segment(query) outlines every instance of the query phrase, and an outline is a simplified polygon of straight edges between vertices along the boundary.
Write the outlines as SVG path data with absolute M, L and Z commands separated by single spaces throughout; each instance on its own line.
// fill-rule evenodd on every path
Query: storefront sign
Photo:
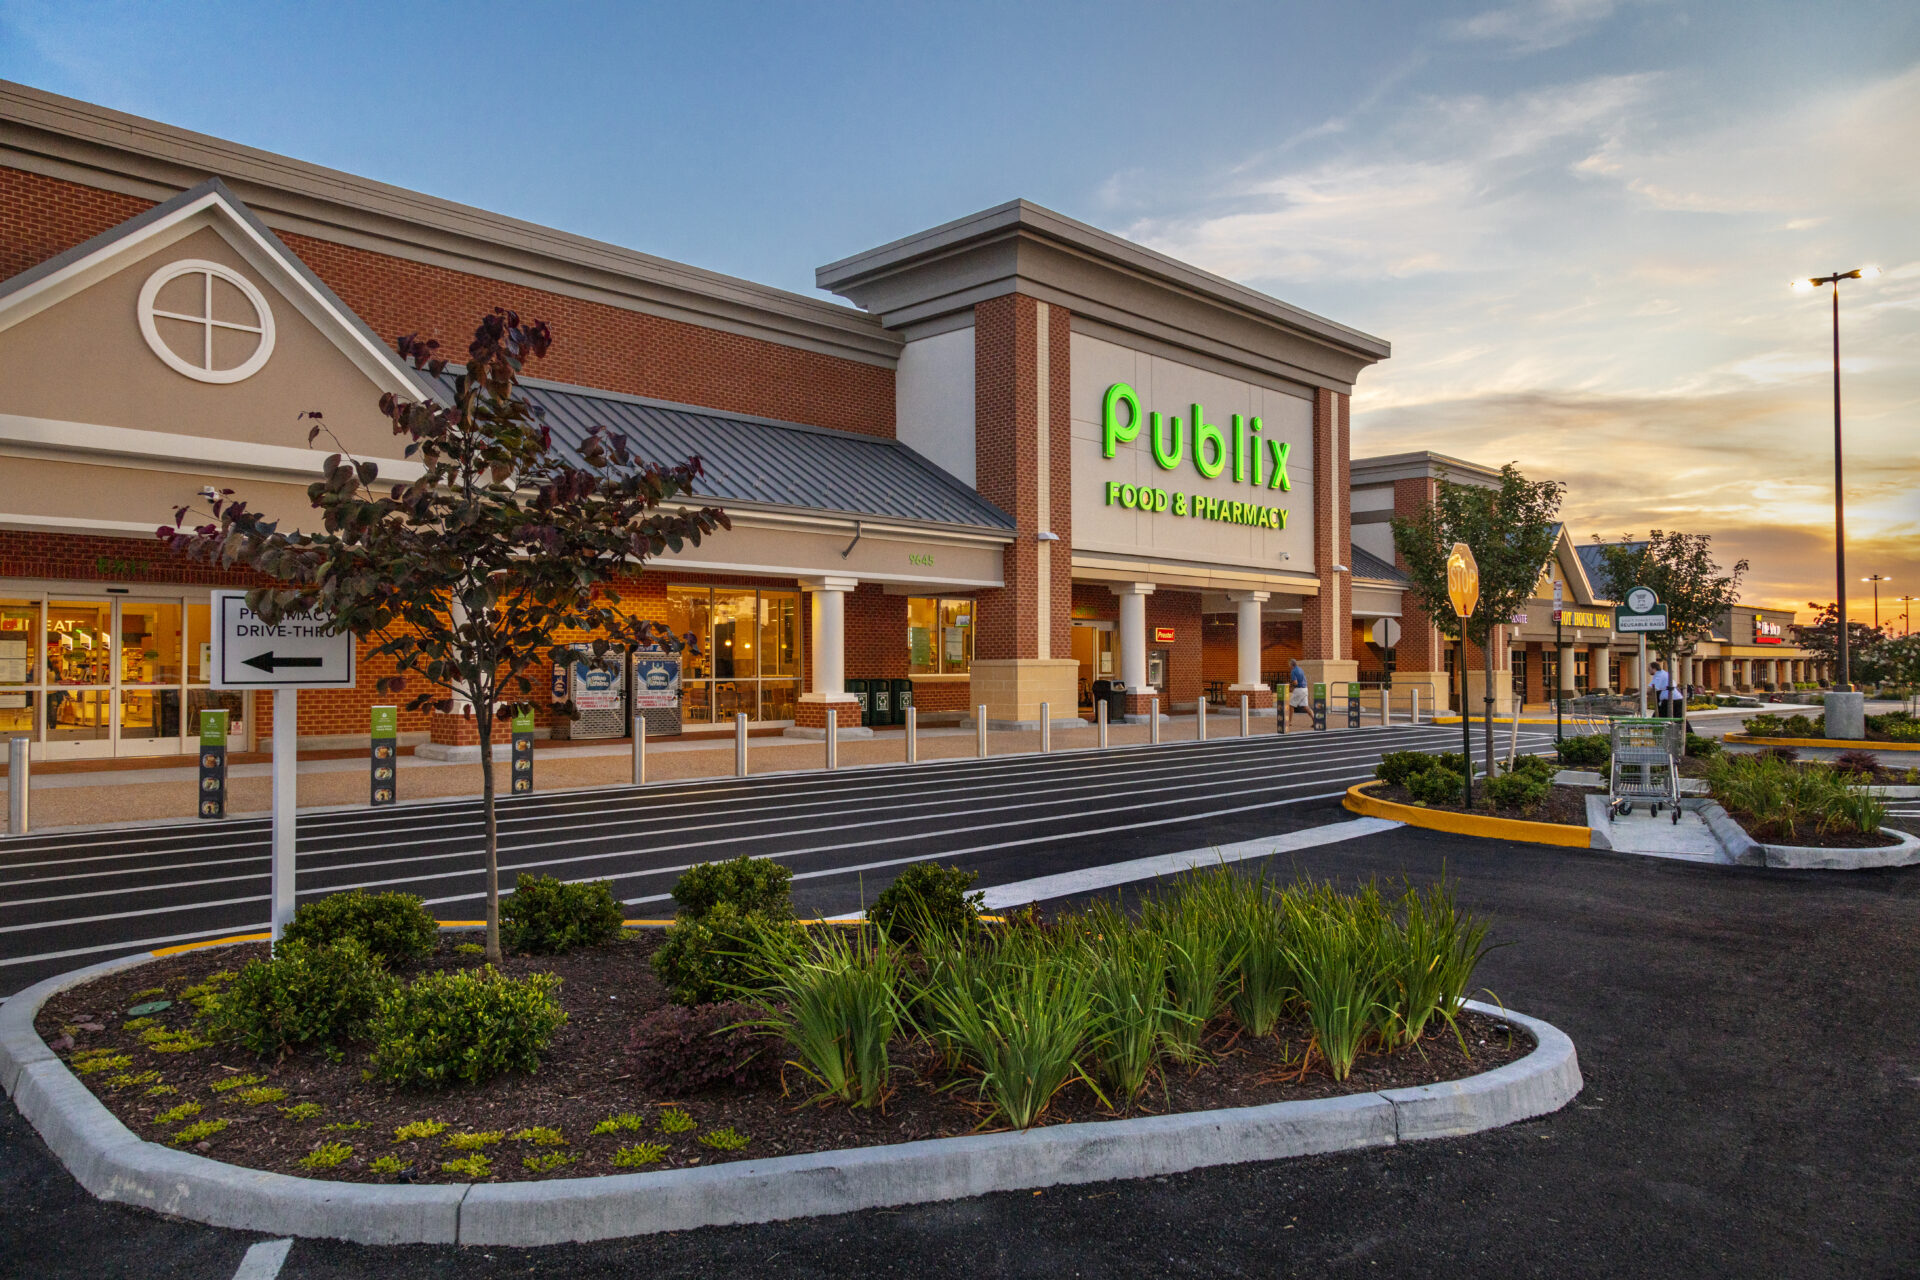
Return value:
M 1217 424 L 1207 423 L 1201 403 L 1192 403 L 1185 428 L 1178 416 L 1163 417 L 1158 411 L 1143 415 L 1137 392 L 1125 383 L 1114 383 L 1105 392 L 1102 415 L 1103 454 L 1109 458 L 1115 457 L 1120 444 L 1134 441 L 1146 426 L 1154 462 L 1163 470 L 1175 470 L 1189 453 L 1195 469 L 1205 479 L 1219 478 L 1231 463 L 1233 482 L 1287 491 L 1292 488 L 1286 469 L 1291 445 L 1283 440 L 1262 438 L 1262 418 L 1230 415 L 1230 442 Z
M 680 660 L 678 655 L 648 652 L 639 654 L 635 661 L 635 684 L 633 692 L 633 704 L 636 709 L 678 707 L 680 692 Z
M 1754 623 L 1754 643 L 1778 645 L 1784 643 L 1783 629 L 1781 625 L 1755 616 Z
M 1604 611 L 1563 609 L 1558 612 L 1557 620 L 1564 626 L 1605 630 L 1611 627 L 1611 617 Z
M 1172 627 L 1155 627 L 1154 632 L 1154 639 L 1156 643 L 1163 644 L 1175 643 L 1176 629 Z
M 212 687 L 218 689 L 355 687 L 355 642 L 352 635 L 335 631 L 331 619 L 319 614 L 286 615 L 276 624 L 267 624 L 248 608 L 244 591 L 216 591 L 212 593 Z
M 1281 530 L 1287 529 L 1288 509 L 1243 502 L 1222 500 L 1199 494 L 1188 494 L 1109 481 L 1105 485 L 1106 505 L 1149 512 L 1169 512 L 1173 515 Z
M 225 817 L 227 770 L 228 711 L 221 709 L 201 709 L 200 714 L 200 728 L 198 774 L 199 791 L 198 812 L 202 819 L 219 819 Z
M 370 805 L 377 807 L 394 804 L 397 797 L 397 706 L 375 706 L 370 709 L 370 769 Z
M 511 794 L 531 793 L 533 787 L 533 745 L 534 713 L 529 708 L 517 712 L 510 721 L 511 737 Z

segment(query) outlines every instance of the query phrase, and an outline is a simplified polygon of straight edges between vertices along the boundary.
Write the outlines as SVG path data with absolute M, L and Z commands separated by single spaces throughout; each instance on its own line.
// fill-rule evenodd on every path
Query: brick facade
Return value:
M 1303 599 L 1303 637 L 1306 659 L 1318 661 L 1352 660 L 1352 574 L 1332 571 L 1350 558 L 1349 476 L 1347 443 L 1350 432 L 1348 397 L 1323 388 L 1315 392 L 1312 431 L 1314 465 L 1312 498 L 1315 567 L 1321 582 L 1320 594 Z

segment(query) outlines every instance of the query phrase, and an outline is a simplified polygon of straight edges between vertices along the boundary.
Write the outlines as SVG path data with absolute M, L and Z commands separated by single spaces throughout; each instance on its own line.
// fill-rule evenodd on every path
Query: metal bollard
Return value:
M 1380 718 L 1382 727 L 1388 727 L 1391 723 L 1390 688 L 1382 686 L 1380 699 L 1381 705 Z
M 8 834 L 13 835 L 27 834 L 30 829 L 30 764 L 29 760 L 30 738 L 24 735 L 11 738 L 9 742 L 8 805 Z
M 1196 732 L 1195 741 L 1205 741 L 1207 733 L 1207 720 L 1208 704 L 1206 698 L 1202 697 L 1197 702 Z
M 646 723 L 643 715 L 636 711 L 633 724 L 632 755 L 632 784 L 636 786 L 644 785 L 646 781 Z
M 736 712 L 735 725 L 735 765 L 737 777 L 747 777 L 749 772 L 748 753 L 748 718 L 745 712 Z
M 1418 688 L 1410 689 L 1411 699 L 1411 718 L 1410 723 L 1416 726 L 1420 723 L 1419 706 L 1419 693 Z
M 1040 754 L 1049 754 L 1051 745 L 1050 730 L 1051 721 L 1050 714 L 1050 704 L 1043 701 L 1040 705 L 1040 736 Z
M 1240 701 L 1240 736 L 1245 737 L 1250 736 L 1251 723 L 1249 695 L 1242 694 Z
M 824 737 L 825 751 L 825 768 L 829 771 L 837 770 L 837 709 L 829 706 L 826 711 L 826 721 Z
M 1160 723 L 1158 708 L 1158 696 L 1149 699 L 1150 745 L 1157 745 L 1161 742 Z
M 1109 744 L 1107 703 L 1105 699 L 1096 701 L 1096 719 L 1098 739 L 1098 749 L 1106 750 Z
M 906 740 L 906 763 L 911 764 L 917 763 L 917 707 L 909 706 L 906 710 L 905 732 Z
M 981 704 L 977 709 L 976 721 L 977 741 L 977 757 L 983 759 L 988 756 L 988 730 L 986 713 L 987 709 L 985 704 Z

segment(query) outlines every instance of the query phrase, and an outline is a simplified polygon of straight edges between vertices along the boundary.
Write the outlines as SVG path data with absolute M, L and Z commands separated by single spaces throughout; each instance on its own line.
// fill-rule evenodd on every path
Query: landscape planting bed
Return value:
M 51 997 L 36 1018 L 36 1030 L 72 1068 L 91 1057 L 129 1059 L 79 1076 L 121 1123 L 150 1142 L 168 1144 L 186 1125 L 225 1119 L 225 1127 L 181 1148 L 255 1169 L 348 1181 L 454 1183 L 587 1177 L 637 1171 L 613 1164 L 615 1152 L 641 1142 L 665 1144 L 664 1155 L 645 1169 L 692 1168 L 725 1162 L 962 1135 L 979 1130 L 984 1113 L 965 1086 L 940 1093 L 917 1081 L 915 1044 L 896 1045 L 897 1084 L 881 1109 L 801 1105 L 810 1092 L 797 1071 L 787 1069 L 788 1093 L 778 1082 L 672 1098 L 637 1086 L 629 1066 L 628 1041 L 637 1023 L 666 999 L 647 962 L 660 936 L 647 934 L 555 957 L 510 957 L 504 969 L 511 977 L 546 970 L 563 978 L 559 997 L 569 1015 L 539 1073 L 503 1075 L 482 1086 L 433 1091 L 400 1090 L 364 1081 L 367 1052 L 350 1048 L 337 1063 L 316 1051 L 263 1062 L 229 1045 L 158 1053 L 140 1038 L 154 1026 L 184 1031 L 194 1026 L 192 1006 L 179 997 L 187 988 L 267 954 L 264 943 L 195 951 L 113 973 Z M 1444 1028 L 1398 1054 L 1363 1054 L 1347 1081 L 1335 1082 L 1317 1066 L 1301 1070 L 1307 1030 L 1285 1022 L 1271 1039 L 1213 1035 L 1208 1043 L 1211 1066 L 1171 1069 L 1137 1109 L 1111 1113 L 1082 1085 L 1059 1093 L 1042 1124 L 1218 1109 L 1376 1091 L 1460 1079 L 1517 1061 L 1534 1048 L 1531 1039 L 1502 1022 L 1470 1011 L 1459 1019 L 1471 1056 Z M 471 1153 L 445 1145 L 457 1133 L 497 1133 L 504 1137 L 480 1149 L 491 1165 L 483 1179 L 441 1166 Z M 418 969 L 478 965 L 452 948 L 467 938 L 454 934 Z M 163 998 L 174 1002 L 148 1025 L 125 1029 L 131 1007 Z M 327 1144 L 346 1144 L 352 1151 L 329 1169 L 304 1166 L 301 1160 Z M 441 1133 L 396 1143 L 395 1129 L 427 1120 L 446 1124 Z M 737 1151 L 715 1150 L 700 1139 L 727 1129 L 748 1139 Z M 639 1127 L 593 1135 L 598 1124 L 622 1112 L 640 1117 Z M 535 1128 L 558 1130 L 564 1145 L 511 1136 Z M 663 1119 L 677 1109 L 692 1122 L 680 1133 L 665 1132 Z M 161 1125 L 155 1118 L 186 1102 L 201 1110 Z M 391 1156 L 405 1172 L 380 1174 L 369 1166 Z M 303 1103 L 321 1108 L 307 1120 L 284 1114 Z M 260 1079 L 216 1092 L 212 1086 L 254 1076 Z
M 1585 788 L 1554 784 L 1544 800 L 1526 808 L 1488 807 L 1481 792 L 1484 779 L 1475 778 L 1474 807 L 1469 808 L 1457 802 L 1441 803 L 1418 801 L 1401 784 L 1369 783 L 1365 791 L 1368 796 L 1396 804 L 1422 808 L 1432 811 L 1572 826 L 1586 829 Z

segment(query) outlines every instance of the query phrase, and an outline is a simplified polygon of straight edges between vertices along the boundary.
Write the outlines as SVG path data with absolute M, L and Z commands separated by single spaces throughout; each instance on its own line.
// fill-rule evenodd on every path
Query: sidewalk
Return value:
M 174 756 L 164 766 L 150 760 L 34 766 L 30 815 L 34 832 L 188 819 L 196 813 L 197 769 Z M 631 740 L 535 743 L 535 791 L 550 792 L 631 784 Z M 365 752 L 330 750 L 302 753 L 298 765 L 301 811 L 368 808 L 369 760 Z M 728 737 L 691 740 L 648 739 L 648 781 L 724 778 L 734 774 L 734 742 Z M 478 796 L 482 788 L 478 764 L 421 759 L 404 749 L 399 761 L 399 804 Z M 271 757 L 258 753 L 239 757 L 228 772 L 228 818 L 267 816 L 271 800 Z M 825 767 L 823 742 L 769 736 L 749 738 L 749 770 L 755 774 L 817 770 Z M 841 770 L 905 763 L 904 729 L 878 729 L 871 738 L 839 740 L 838 763 Z M 977 747 L 974 729 L 941 727 L 918 730 L 918 758 L 923 761 L 974 757 Z M 989 756 L 1038 753 L 1039 732 L 990 732 Z M 1053 730 L 1050 743 L 1055 752 L 1096 748 L 1098 732 L 1091 724 L 1080 730 Z M 1162 719 L 1162 743 L 1193 740 L 1196 726 L 1192 714 Z M 1110 725 L 1110 746 L 1140 745 L 1149 741 L 1148 725 Z M 1238 737 L 1238 713 L 1208 716 L 1209 739 Z M 500 744 L 494 770 L 499 794 L 508 794 L 506 747 Z M 1274 734 L 1272 719 L 1253 719 L 1253 736 Z M 1329 729 L 1345 730 L 1344 718 Z

